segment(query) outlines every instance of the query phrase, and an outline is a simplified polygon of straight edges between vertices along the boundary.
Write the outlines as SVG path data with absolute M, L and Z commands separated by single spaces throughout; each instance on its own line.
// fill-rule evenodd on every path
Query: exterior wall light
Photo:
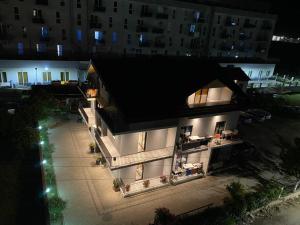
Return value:
M 44 141 L 40 141 L 40 145 L 43 145 L 44 143 Z
M 47 160 L 43 160 L 42 163 L 43 165 L 47 164 Z
M 42 128 L 42 126 L 38 126 L 38 129 L 41 130 Z
M 52 190 L 50 188 L 46 188 L 45 193 L 48 193 Z

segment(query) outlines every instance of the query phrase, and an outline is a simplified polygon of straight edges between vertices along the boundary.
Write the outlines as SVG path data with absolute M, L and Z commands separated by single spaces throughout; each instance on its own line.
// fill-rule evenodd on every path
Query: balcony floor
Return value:
M 141 152 L 134 154 L 124 156 L 120 156 L 117 150 L 112 143 L 109 138 L 110 137 L 104 136 L 106 137 L 101 137 L 101 140 L 107 151 L 109 152 L 110 156 L 107 157 L 117 157 L 115 158 L 117 159 L 109 161 L 111 162 L 110 168 L 112 169 L 116 169 L 129 166 L 147 162 L 168 158 L 173 156 L 173 151 L 174 147 L 168 147 L 160 149 L 142 152 Z

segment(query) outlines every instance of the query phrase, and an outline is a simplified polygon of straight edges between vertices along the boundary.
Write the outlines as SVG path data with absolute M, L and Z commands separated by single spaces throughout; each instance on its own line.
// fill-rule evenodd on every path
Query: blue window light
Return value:
M 82 41 L 82 31 L 81 30 L 77 30 L 76 33 L 77 42 L 78 41 Z
M 17 45 L 18 51 L 18 55 L 23 55 L 24 53 L 24 47 L 23 43 L 19 42 Z
M 117 34 L 118 33 L 114 32 L 112 34 L 112 42 L 113 44 L 117 43 Z
M 191 24 L 190 28 L 190 32 L 193 33 L 195 32 L 196 26 L 193 24 Z

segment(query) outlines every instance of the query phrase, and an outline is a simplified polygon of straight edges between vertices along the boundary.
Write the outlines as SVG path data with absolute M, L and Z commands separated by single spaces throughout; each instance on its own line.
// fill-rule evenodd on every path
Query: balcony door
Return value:
M 138 138 L 138 152 L 142 152 L 145 151 L 146 145 L 146 139 L 147 133 L 145 132 L 140 132 Z
M 216 125 L 214 134 L 222 134 L 222 133 L 225 129 L 226 121 L 219 121 L 221 122 L 217 122 Z
M 208 90 L 209 89 L 202 89 L 198 90 L 196 93 L 195 91 L 194 104 L 205 104 L 207 102 Z
M 26 72 L 18 72 L 18 79 L 19 85 L 27 85 L 28 83 L 28 73 Z
M 136 167 L 136 175 L 135 179 L 136 181 L 144 179 L 143 178 L 143 174 L 144 168 L 143 164 L 138 164 Z

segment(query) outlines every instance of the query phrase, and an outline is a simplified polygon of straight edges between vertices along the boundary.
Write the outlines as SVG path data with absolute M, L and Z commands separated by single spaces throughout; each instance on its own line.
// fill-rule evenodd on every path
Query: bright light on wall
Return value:
M 44 141 L 40 141 L 40 145 L 44 145 Z
M 47 72 L 49 68 L 47 67 L 44 68 Z
M 46 188 L 45 193 L 48 193 L 52 190 L 50 188 Z
M 38 126 L 38 129 L 41 130 L 42 128 L 42 126 Z

